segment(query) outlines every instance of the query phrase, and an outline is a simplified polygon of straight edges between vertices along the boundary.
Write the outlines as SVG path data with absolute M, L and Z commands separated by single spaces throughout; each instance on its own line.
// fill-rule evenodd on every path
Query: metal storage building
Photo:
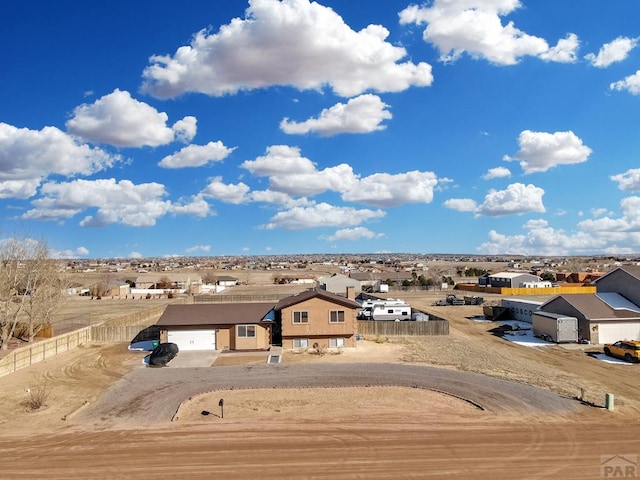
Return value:
M 532 317 L 535 311 L 539 309 L 543 302 L 523 299 L 511 298 L 513 299 L 502 299 L 502 307 L 509 311 L 509 318 L 523 322 L 532 323 Z

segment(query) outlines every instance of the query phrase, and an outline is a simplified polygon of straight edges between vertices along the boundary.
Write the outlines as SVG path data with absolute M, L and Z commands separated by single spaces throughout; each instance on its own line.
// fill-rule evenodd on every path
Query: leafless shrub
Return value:
M 27 390 L 27 397 L 25 404 L 28 410 L 35 411 L 46 405 L 46 402 L 50 394 L 50 389 L 46 377 L 39 377 Z

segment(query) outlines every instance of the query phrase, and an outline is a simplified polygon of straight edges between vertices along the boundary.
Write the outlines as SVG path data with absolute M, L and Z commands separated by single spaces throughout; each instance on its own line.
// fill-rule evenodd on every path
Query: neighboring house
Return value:
M 597 292 L 591 295 L 585 294 L 573 294 L 559 295 L 547 301 L 541 306 L 540 310 L 572 316 L 578 318 L 579 337 L 597 344 L 611 343 L 620 340 L 640 340 L 640 266 L 624 266 L 615 269 L 594 281 Z
M 225 287 L 231 286 L 235 286 L 239 284 L 239 280 L 237 278 L 230 276 L 218 276 L 216 282 L 217 285 Z
M 318 280 L 319 287 L 331 293 L 341 294 L 347 291 L 347 287 L 353 287 L 356 295 L 361 293 L 361 282 L 341 274 L 334 274 L 328 277 L 320 277 Z
M 275 283 L 282 284 L 303 284 L 312 285 L 316 283 L 316 278 L 314 275 L 304 274 L 275 274 Z
M 160 327 L 160 341 L 176 343 L 181 351 L 190 350 L 225 350 L 240 351 L 265 350 L 270 347 L 274 323 L 273 303 L 220 303 L 222 304 L 168 305 L 156 325 Z
M 125 297 L 131 293 L 130 285 L 123 281 L 117 281 L 115 285 L 106 293 L 103 295 L 106 297 Z
M 479 278 L 478 284 L 486 287 L 505 288 L 516 288 L 523 287 L 525 284 L 533 282 L 539 282 L 542 280 L 539 276 L 524 272 L 502 272 L 490 275 L 485 275 Z
M 360 282 L 361 288 L 367 286 L 378 287 L 381 283 L 386 284 L 394 284 L 399 285 L 406 280 L 410 281 L 413 280 L 413 276 L 410 272 L 400 271 L 386 271 L 384 272 L 350 272 L 349 277 Z
M 558 272 L 556 275 L 556 281 L 560 282 L 564 282 L 574 284 L 578 284 L 589 285 L 605 274 L 601 272 L 574 272 L 570 273 Z
M 202 283 L 200 277 L 192 274 L 168 273 L 157 274 L 156 272 L 152 274 L 148 274 L 138 275 L 135 280 L 136 289 L 157 289 L 160 282 L 164 279 L 169 279 L 172 285 L 170 289 L 184 291 L 189 290 L 192 284 Z
M 598 293 L 609 292 L 619 293 L 629 300 L 637 305 L 640 305 L 640 266 L 625 266 L 619 267 L 598 278 L 594 282 Z
M 640 339 L 640 308 L 617 293 L 607 293 L 597 294 L 569 294 L 559 295 L 546 302 L 539 309 L 543 311 L 571 316 L 577 318 L 578 322 L 579 337 L 595 344 L 611 343 L 620 340 Z
M 280 332 L 274 336 L 274 344 L 280 340 L 283 348 L 288 349 L 302 349 L 312 347 L 316 344 L 322 348 L 356 347 L 357 321 L 357 311 L 360 307 L 359 303 L 355 301 L 354 289 L 349 289 L 346 297 L 315 288 L 283 299 L 275 306 L 276 320 L 280 327 Z

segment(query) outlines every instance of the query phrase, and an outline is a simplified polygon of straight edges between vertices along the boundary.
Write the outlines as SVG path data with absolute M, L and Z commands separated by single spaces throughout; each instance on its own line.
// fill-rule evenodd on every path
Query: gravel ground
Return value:
M 577 402 L 544 389 L 471 373 L 417 365 L 356 363 L 352 364 L 322 364 L 228 366 L 223 368 L 136 369 L 121 379 L 94 404 L 74 416 L 73 423 L 78 426 L 104 428 L 114 427 L 118 428 L 152 426 L 171 421 L 183 401 L 199 394 L 219 390 L 276 388 L 291 388 L 397 386 L 431 389 L 465 399 L 491 412 L 515 413 L 520 412 L 536 413 L 545 412 L 551 414 L 566 411 L 576 411 L 579 407 Z

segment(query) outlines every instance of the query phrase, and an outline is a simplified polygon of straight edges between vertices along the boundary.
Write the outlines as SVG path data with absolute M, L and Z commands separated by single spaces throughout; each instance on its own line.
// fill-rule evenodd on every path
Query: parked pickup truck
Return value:
M 603 349 L 605 354 L 609 356 L 613 356 L 621 358 L 628 362 L 635 362 L 640 361 L 640 341 L 630 340 L 623 341 L 618 341 L 612 344 L 605 344 Z

